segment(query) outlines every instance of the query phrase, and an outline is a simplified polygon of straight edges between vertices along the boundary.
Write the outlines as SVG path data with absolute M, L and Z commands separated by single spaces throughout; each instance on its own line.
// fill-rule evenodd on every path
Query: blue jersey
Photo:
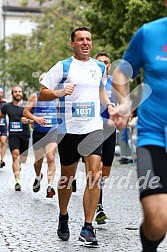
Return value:
M 130 42 L 129 46 L 123 57 L 123 58 L 130 63 L 133 69 L 133 73 L 134 77 L 138 74 L 139 69 L 142 67 L 144 71 L 144 83 L 150 87 L 152 91 L 151 95 L 139 106 L 138 111 L 138 146 L 151 145 L 155 145 L 163 147 L 165 146 L 164 127 L 167 123 L 167 58 L 167 19 L 166 17 L 143 25 L 135 34 L 132 38 Z M 146 93 L 144 88 L 143 95 Z
M 109 76 L 107 80 L 107 82 L 105 86 L 105 88 L 106 90 L 111 103 L 114 103 L 116 105 L 117 102 L 112 90 L 112 76 Z M 107 122 L 106 118 L 107 119 L 109 119 L 108 109 L 106 109 L 106 108 L 102 103 L 101 106 L 101 115 L 103 119 L 103 123 L 106 124 Z
M 43 126 L 35 122 L 34 123 L 34 130 L 37 132 L 43 132 L 43 133 L 51 131 L 57 128 L 57 104 L 56 100 L 50 101 L 39 101 L 38 98 L 38 93 L 36 93 L 37 97 L 37 103 L 35 107 L 33 107 L 32 112 L 35 116 L 40 117 L 45 117 L 46 121 L 46 124 Z

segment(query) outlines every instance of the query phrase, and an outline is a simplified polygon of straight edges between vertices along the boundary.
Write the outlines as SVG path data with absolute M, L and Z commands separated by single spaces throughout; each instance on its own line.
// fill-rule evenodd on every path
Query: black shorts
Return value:
M 11 152 L 16 149 L 18 149 L 20 153 L 21 154 L 23 155 L 21 156 L 26 156 L 28 155 L 29 141 L 29 136 L 23 135 L 18 135 L 20 134 L 14 135 L 16 134 L 10 134 L 9 137 L 8 141 L 9 143 L 9 147 Z
M 0 126 L 0 136 L 7 136 L 7 127 L 5 126 Z
M 58 148 L 60 159 L 60 163 L 65 166 L 66 166 L 70 165 L 76 162 L 82 157 L 87 156 L 93 154 L 101 156 L 103 139 L 103 132 L 102 130 L 98 130 L 87 134 L 80 134 L 82 135 L 76 134 L 67 134 L 63 136 L 62 135 L 58 135 Z
M 33 136 L 33 149 L 35 150 L 39 150 L 37 149 L 43 148 L 43 150 L 46 146 L 47 145 L 52 142 L 57 142 L 57 130 L 55 130 L 48 132 L 45 133 L 41 132 L 36 132 L 34 129 L 33 133 L 32 138 Z
M 116 136 L 116 132 L 115 128 L 113 133 L 113 128 L 110 128 L 104 127 L 103 134 L 104 132 L 104 138 L 107 139 L 103 142 L 102 151 L 102 161 L 104 166 L 109 166 L 111 167 L 114 157 L 115 151 Z
M 167 154 L 165 150 L 166 149 L 158 146 L 148 145 L 141 147 L 137 148 L 137 157 L 138 179 L 138 184 L 140 192 L 140 199 L 146 196 L 161 193 L 167 193 Z

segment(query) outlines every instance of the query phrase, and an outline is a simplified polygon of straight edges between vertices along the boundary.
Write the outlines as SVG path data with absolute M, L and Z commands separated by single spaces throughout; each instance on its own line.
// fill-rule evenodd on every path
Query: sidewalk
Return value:
M 22 192 L 14 192 L 14 182 L 11 165 L 11 157 L 8 150 L 5 158 L 6 166 L 0 170 L 0 197 L 1 201 L 0 206 L 0 252 L 56 252 L 60 251 L 65 252 L 93 251 L 102 252 L 141 252 L 141 248 L 139 236 L 139 228 L 142 218 L 142 214 L 138 197 L 138 189 L 136 189 L 136 166 L 120 165 L 116 158 L 112 169 L 111 176 L 104 189 L 104 208 L 109 218 L 105 225 L 97 225 L 93 223 L 96 230 L 97 237 L 99 241 L 100 248 L 93 249 L 81 247 L 78 242 L 78 238 L 83 222 L 83 214 L 82 199 L 85 182 L 85 173 L 83 163 L 79 163 L 77 174 L 77 192 L 72 194 L 69 210 L 71 236 L 68 242 L 64 242 L 58 239 L 57 234 L 57 223 L 59 211 L 57 193 L 53 199 L 46 199 L 46 192 L 47 183 L 46 174 L 46 161 L 43 166 L 44 177 L 41 184 L 41 190 L 37 193 L 33 193 L 32 189 L 32 185 L 34 181 L 35 174 L 33 168 L 33 164 L 34 158 L 31 150 L 26 164 L 22 165 L 21 176 Z M 165 239 L 161 245 L 158 251 L 163 252 L 167 251 L 167 239 Z M 55 182 L 55 188 L 60 172 L 60 167 L 58 157 L 56 157 L 57 169 L 57 174 Z

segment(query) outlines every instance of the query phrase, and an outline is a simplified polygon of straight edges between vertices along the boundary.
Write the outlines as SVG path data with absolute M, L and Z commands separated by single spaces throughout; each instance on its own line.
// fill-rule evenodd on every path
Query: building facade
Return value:
M 41 8 L 43 7 L 50 8 L 53 3 L 57 0 L 51 0 L 40 5 L 38 1 L 32 0 L 0 0 L 0 40 L 4 39 L 6 37 L 10 36 L 14 34 L 18 34 L 27 35 L 31 33 L 32 29 L 36 29 L 36 24 L 34 20 L 33 22 L 33 17 L 37 17 L 41 15 Z M 0 78 L 0 86 L 4 89 L 5 97 L 10 99 L 10 95 L 11 97 L 10 91 L 7 89 L 6 82 L 2 83 Z
M 56 1 L 49 1 L 40 5 L 40 3 L 34 0 L 0 0 L 0 39 L 1 41 L 4 37 L 9 36 L 13 34 L 29 34 L 36 26 L 35 22 L 33 22 L 33 17 L 38 16 L 40 15 L 41 11 L 41 7 L 49 7 Z

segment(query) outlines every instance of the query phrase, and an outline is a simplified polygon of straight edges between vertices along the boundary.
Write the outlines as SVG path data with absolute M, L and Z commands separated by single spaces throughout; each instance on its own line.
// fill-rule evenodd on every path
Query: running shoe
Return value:
M 46 190 L 47 194 L 46 197 L 49 198 L 53 198 L 54 194 L 55 196 L 55 192 L 54 188 L 53 188 L 50 186 L 48 186 L 47 191 Z
M 41 173 L 40 179 L 35 179 L 33 186 L 33 190 L 34 192 L 38 192 L 40 189 L 40 183 L 43 177 L 43 174 Z
M 108 218 L 103 209 L 102 205 L 99 205 L 97 208 L 97 212 L 96 210 L 97 214 L 95 218 L 95 222 L 96 220 L 97 224 L 101 225 L 102 224 L 106 224 L 106 221 L 104 220 L 108 219 Z
M 61 240 L 66 241 L 69 239 L 70 235 L 69 227 L 68 226 L 68 218 L 67 220 L 63 220 L 59 215 L 59 221 L 57 233 L 58 236 Z
M 76 192 L 77 189 L 76 184 L 76 180 L 75 178 L 72 182 L 72 192 Z
M 15 191 L 21 191 L 21 185 L 18 183 L 16 183 L 15 186 Z
M 87 247 L 98 248 L 99 246 L 98 241 L 95 234 L 93 226 L 90 225 L 90 226 L 85 227 L 87 228 L 83 227 L 82 228 L 82 229 L 80 233 L 79 240 L 82 243 L 80 244 Z
M 0 168 L 3 168 L 5 166 L 5 162 L 1 160 L 0 164 Z
M 121 164 L 128 164 L 129 163 L 129 159 L 127 158 L 120 158 L 122 159 L 118 160 L 120 163 Z

